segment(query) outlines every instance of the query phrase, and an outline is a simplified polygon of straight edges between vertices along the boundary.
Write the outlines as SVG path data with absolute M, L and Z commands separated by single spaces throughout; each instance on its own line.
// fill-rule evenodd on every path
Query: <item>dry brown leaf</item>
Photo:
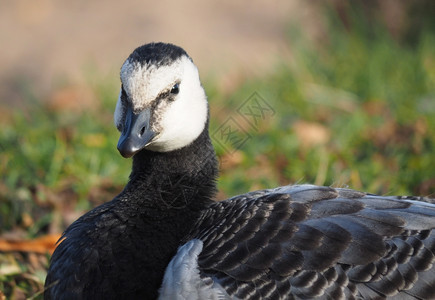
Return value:
M 90 88 L 82 86 L 70 86 L 59 90 L 53 93 L 52 97 L 48 100 L 48 107 L 55 111 L 81 112 L 86 111 L 90 109 L 98 109 L 98 101 L 94 93 Z
M 219 166 L 221 170 L 226 170 L 231 169 L 237 166 L 243 162 L 244 156 L 243 152 L 239 150 L 236 150 L 232 152 L 227 152 L 219 158 Z
M 16 240 L 0 239 L 0 252 L 27 252 L 38 253 L 43 254 L 48 253 L 52 254 L 56 246 L 56 243 L 60 237 L 60 234 L 50 234 L 31 240 Z
M 320 124 L 312 122 L 298 121 L 293 124 L 293 129 L 300 142 L 302 147 L 309 148 L 315 146 L 323 145 L 327 143 L 330 139 L 331 134 L 328 128 Z
M 274 165 L 270 158 L 265 154 L 260 154 L 255 157 L 255 164 L 252 164 L 252 166 L 246 169 L 245 173 L 246 173 L 247 178 L 251 178 L 254 179 L 254 182 L 250 189 L 251 190 L 257 190 L 267 188 L 260 184 L 258 180 L 260 178 L 267 178 L 278 182 L 279 180 L 277 172 L 274 167 Z
M 373 101 L 375 100 L 364 103 L 362 107 L 364 111 L 368 113 L 371 116 L 375 116 L 380 115 L 389 116 L 390 114 L 390 110 L 386 103 L 382 101 Z
M 0 125 L 1 123 L 6 124 L 11 123 L 12 117 L 13 116 L 10 109 L 7 108 L 3 106 L 0 106 Z M 1 298 L 1 294 L 0 296 Z

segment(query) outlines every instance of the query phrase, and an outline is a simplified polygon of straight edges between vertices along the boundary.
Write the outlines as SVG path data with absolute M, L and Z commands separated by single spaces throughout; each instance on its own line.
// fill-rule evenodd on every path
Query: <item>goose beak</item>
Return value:
M 131 157 L 148 145 L 156 135 L 150 128 L 150 108 L 144 110 L 137 114 L 133 112 L 133 111 L 130 105 L 128 105 L 126 113 L 124 126 L 117 147 L 118 150 L 123 157 L 127 158 Z

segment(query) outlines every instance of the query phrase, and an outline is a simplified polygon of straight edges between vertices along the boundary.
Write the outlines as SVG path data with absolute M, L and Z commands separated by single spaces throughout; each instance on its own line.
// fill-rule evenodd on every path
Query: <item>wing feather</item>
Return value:
M 198 267 L 202 280 L 211 280 L 223 288 L 229 296 L 242 299 L 304 299 L 317 297 L 321 299 L 365 299 L 384 298 L 389 296 L 425 299 L 435 298 L 435 205 L 425 198 L 425 202 L 420 202 L 421 198 L 370 195 L 347 189 L 301 185 L 280 187 L 275 189 L 258 191 L 238 196 L 213 204 L 198 222 L 187 239 L 200 239 L 204 246 L 198 257 Z

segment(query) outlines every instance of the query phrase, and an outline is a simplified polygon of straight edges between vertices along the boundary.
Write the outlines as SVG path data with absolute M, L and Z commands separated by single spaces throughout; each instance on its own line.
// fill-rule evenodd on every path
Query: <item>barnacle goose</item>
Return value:
M 217 162 L 208 132 L 209 119 L 207 98 L 200 82 L 196 66 L 184 50 L 171 44 L 151 43 L 137 48 L 127 59 L 121 69 L 121 88 L 115 112 L 115 123 L 121 134 L 117 148 L 124 157 L 133 157 L 132 171 L 126 188 L 111 201 L 92 210 L 77 220 L 65 231 L 53 256 L 46 281 L 45 299 L 346 299 L 435 299 L 435 207 L 427 198 L 378 196 L 348 189 L 308 185 L 286 186 L 239 195 L 221 202 L 213 202 L 216 190 Z

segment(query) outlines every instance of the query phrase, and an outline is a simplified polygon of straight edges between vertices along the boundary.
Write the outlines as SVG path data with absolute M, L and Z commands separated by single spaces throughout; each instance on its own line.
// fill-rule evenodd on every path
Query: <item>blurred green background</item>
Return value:
M 6 33 L 3 21 L 1 36 L 11 38 L 10 57 L 3 56 L 3 63 L 9 60 L 0 76 L 0 235 L 5 240 L 32 239 L 51 233 L 59 233 L 85 211 L 113 198 L 125 186 L 132 161 L 123 159 L 115 149 L 119 135 L 113 124 L 112 116 L 119 89 L 118 71 L 123 61 L 136 46 L 154 40 L 172 42 L 185 48 L 197 63 L 210 102 L 212 135 L 220 161 L 219 199 L 253 190 L 287 184 L 308 183 L 352 188 L 385 195 L 411 195 L 435 196 L 435 1 L 328 1 L 324 2 L 280 1 L 274 4 L 264 1 L 236 4 L 214 1 L 207 4 L 191 1 L 185 6 L 161 7 L 161 11 L 145 10 L 145 6 L 136 1 L 126 1 L 127 8 L 114 4 L 99 11 L 95 4 L 59 2 L 55 3 L 47 0 L 31 6 L 22 1 L 15 5 L 0 3 L 15 14 L 16 30 L 23 36 L 39 28 L 49 36 L 19 43 L 13 28 Z M 40 298 L 49 255 L 20 251 L 0 251 L 0 298 L 23 299 L 27 297 Z M 242 145 L 226 143 L 220 134 L 223 124 L 236 125 Z M 268 109 L 254 121 L 245 111 L 257 102 Z M 61 29 L 87 25 L 86 39 L 77 33 Z M 120 24 L 116 19 L 120 14 L 131 21 Z M 55 18 L 64 19 L 63 23 L 54 23 Z M 170 9 L 170 17 L 161 16 Z M 19 60 L 11 54 L 20 53 Z M 99 48 L 88 53 L 90 47 Z

